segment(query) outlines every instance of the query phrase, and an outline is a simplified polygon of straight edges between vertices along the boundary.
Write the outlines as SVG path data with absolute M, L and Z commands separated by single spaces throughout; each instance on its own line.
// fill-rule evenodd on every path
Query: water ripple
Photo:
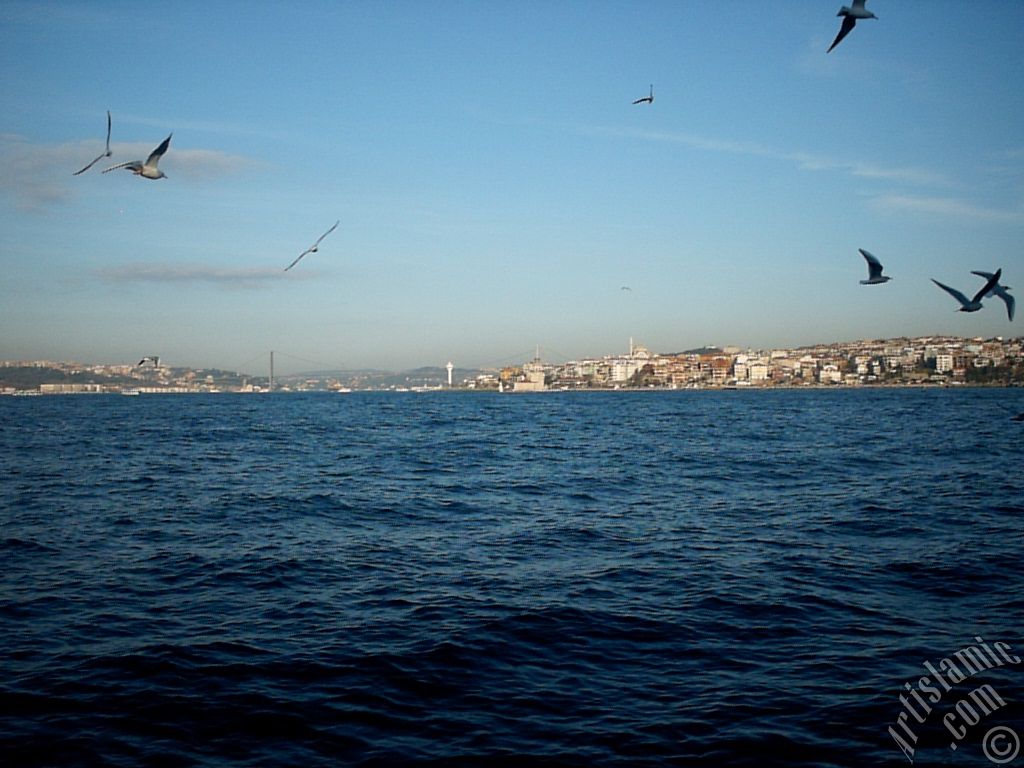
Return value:
M 2 398 L 0 531 L 0 669 L 0 750 L 11 765 L 751 765 L 903 765 L 906 759 L 886 730 L 900 712 L 903 683 L 979 636 L 1020 646 L 1024 608 L 1021 448 L 1019 427 L 1004 417 L 1015 390 L 585 393 L 521 398 L 490 395 L 74 398 Z M 953 765 L 977 743 L 952 753 L 938 720 L 924 729 L 916 764 Z M 1020 677 L 992 670 L 1002 696 L 1021 701 Z

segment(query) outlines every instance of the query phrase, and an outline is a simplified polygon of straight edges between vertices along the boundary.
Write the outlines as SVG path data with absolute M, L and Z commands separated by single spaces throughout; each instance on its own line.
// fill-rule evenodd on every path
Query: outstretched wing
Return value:
M 292 262 L 284 269 L 285 272 L 289 271 L 293 267 L 306 255 L 312 251 L 312 247 L 302 253 Z
M 851 16 L 844 16 L 841 26 L 836 38 L 828 49 L 827 53 L 836 47 L 849 33 L 854 27 L 856 23 L 856 19 Z
M 108 157 L 112 154 L 110 150 L 111 120 L 111 116 L 109 110 L 107 112 L 108 126 L 105 152 L 99 156 L 79 171 L 73 173 L 73 175 L 79 175 L 89 169 L 97 162 L 104 157 Z
M 108 154 L 102 154 L 96 158 L 92 161 L 86 166 L 78 171 L 74 172 L 73 175 L 79 175 L 84 172 L 91 168 L 94 164 L 107 155 Z
M 883 265 L 870 253 L 862 249 L 858 249 L 867 262 L 869 273 L 869 278 L 876 278 L 881 276 L 883 269 Z
M 340 222 L 338 219 L 332 227 L 327 230 L 324 234 L 319 237 L 310 249 L 316 248 L 323 239 L 332 232 L 334 231 Z
M 1014 317 L 1015 307 L 1015 298 L 1005 290 L 1000 290 L 996 292 L 1005 303 L 1007 308 L 1008 320 L 1012 322 Z
M 984 286 L 977 292 L 973 298 L 973 302 L 978 302 L 989 293 L 998 282 L 1001 275 L 1001 269 L 998 269 L 995 273 L 989 276 Z
M 171 134 L 149 155 L 144 165 L 156 168 L 159 160 L 167 150 L 171 139 Z
M 123 168 L 128 168 L 134 171 L 141 170 L 142 166 L 142 162 L 135 160 L 137 161 L 129 161 L 112 166 L 104 170 L 103 173 L 104 173 Z
M 938 286 L 954 297 L 963 307 L 970 303 L 966 296 L 957 290 L 941 283 L 933 278 L 932 281 Z

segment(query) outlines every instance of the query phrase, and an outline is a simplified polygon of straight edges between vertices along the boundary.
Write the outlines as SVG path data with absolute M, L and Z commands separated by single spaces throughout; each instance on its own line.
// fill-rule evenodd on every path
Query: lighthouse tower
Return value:
M 446 366 L 448 377 L 448 387 L 452 388 L 453 385 L 452 380 L 452 376 L 454 368 L 453 362 L 449 361 Z

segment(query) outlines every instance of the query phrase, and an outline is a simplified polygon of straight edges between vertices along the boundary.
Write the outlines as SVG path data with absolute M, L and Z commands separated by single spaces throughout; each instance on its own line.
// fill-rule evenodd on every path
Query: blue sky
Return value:
M 928 280 L 933 277 L 970 294 L 982 284 L 970 271 L 1002 268 L 1005 285 L 1024 285 L 1024 2 L 868 0 L 878 19 L 862 21 L 832 53 L 824 53 L 839 28 L 838 0 L 595 2 L 58 3 L 0 2 L 0 327 L 0 357 L 129 362 L 158 353 L 167 364 L 262 369 L 266 351 L 279 350 L 283 369 L 520 363 L 538 343 L 549 361 L 624 351 L 631 337 L 662 353 L 711 344 L 764 347 L 919 334 L 1021 335 L 997 299 L 970 315 Z M 169 178 L 151 181 L 102 167 L 145 156 L 173 131 L 172 143 L 160 166 Z M 882 286 L 859 286 L 867 271 L 857 248 L 873 251 L 894 280 Z M 113 114 L 112 156 L 77 178 L 71 174 L 102 151 L 107 109 Z M 339 228 L 287 274 L 282 269 L 338 219 Z M 654 104 L 632 106 L 654 83 Z

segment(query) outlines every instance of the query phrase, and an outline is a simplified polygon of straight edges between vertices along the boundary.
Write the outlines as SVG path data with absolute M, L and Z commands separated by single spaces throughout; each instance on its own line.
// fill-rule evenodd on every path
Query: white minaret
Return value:
M 451 388 L 452 386 L 452 376 L 454 367 L 453 362 L 449 361 L 446 366 L 448 375 L 448 387 Z

